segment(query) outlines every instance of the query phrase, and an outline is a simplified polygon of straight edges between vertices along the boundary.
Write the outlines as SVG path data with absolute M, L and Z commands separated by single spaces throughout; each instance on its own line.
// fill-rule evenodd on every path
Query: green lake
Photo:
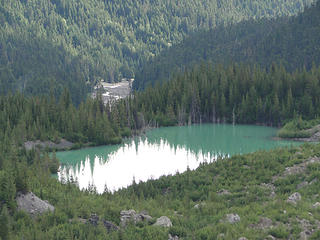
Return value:
M 107 188 L 110 192 L 125 187 L 132 183 L 134 178 L 136 182 L 159 178 L 160 176 L 184 172 L 188 169 L 195 169 L 203 162 L 213 162 L 219 156 L 231 156 L 235 154 L 240 154 L 286 146 L 298 145 L 302 143 L 289 141 L 275 140 L 277 129 L 269 127 L 246 125 L 210 124 L 188 126 L 159 128 L 148 131 L 145 135 L 126 140 L 124 143 L 118 145 L 94 147 L 71 151 L 58 152 L 57 156 L 61 164 L 58 176 L 59 180 L 64 181 L 72 177 L 78 184 L 81 189 L 85 189 L 91 186 L 95 186 L 97 192 L 101 193 Z

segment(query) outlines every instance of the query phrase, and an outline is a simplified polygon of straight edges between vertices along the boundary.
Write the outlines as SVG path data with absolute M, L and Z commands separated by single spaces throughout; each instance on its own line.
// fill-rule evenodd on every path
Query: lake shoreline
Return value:
M 191 126 L 176 126 L 144 129 L 145 134 L 141 133 L 136 137 L 127 138 L 122 144 L 116 145 L 104 145 L 99 147 L 85 148 L 76 151 L 62 152 L 57 153 L 57 157 L 61 164 L 60 175 L 67 180 L 71 175 L 73 179 L 79 179 L 81 189 L 86 189 L 89 185 L 93 183 L 97 186 L 98 192 L 102 192 L 104 188 L 104 184 L 107 184 L 108 189 L 114 189 L 124 188 L 131 184 L 134 178 L 136 182 L 159 178 L 161 175 L 173 175 L 177 172 L 181 173 L 189 169 L 196 169 L 200 163 L 209 163 L 216 160 L 221 156 L 230 156 L 249 153 L 261 150 L 265 150 L 300 144 L 298 143 L 283 141 L 276 141 L 271 137 L 276 134 L 277 128 L 252 125 L 212 124 L 195 124 Z
M 120 144 L 127 140 L 133 139 L 138 136 L 143 136 L 147 132 L 151 130 L 160 128 L 165 127 L 179 127 L 196 125 L 209 124 L 215 124 L 219 125 L 221 124 L 232 125 L 236 126 L 243 125 L 257 126 L 268 127 L 276 128 L 280 130 L 280 126 L 273 126 L 269 124 L 258 123 L 252 124 L 236 124 L 220 122 L 201 122 L 203 123 L 183 124 L 185 125 L 178 124 L 167 126 L 147 126 L 139 130 L 134 131 L 130 137 L 122 137 L 121 142 L 108 144 L 96 144 L 89 142 L 88 143 L 74 142 L 69 141 L 61 137 L 59 144 L 49 140 L 45 141 L 38 140 L 32 141 L 27 141 L 24 143 L 26 150 L 30 150 L 33 148 L 48 149 L 49 152 L 59 152 L 84 149 L 92 147 L 105 146 L 110 146 Z M 281 140 L 304 141 L 304 140 L 285 138 L 274 137 L 275 140 Z M 68 144 L 64 144 L 64 142 L 68 142 Z M 310 142 L 309 140 L 305 142 Z M 63 142 L 61 145 L 61 141 Z M 32 147 L 29 146 L 32 145 Z

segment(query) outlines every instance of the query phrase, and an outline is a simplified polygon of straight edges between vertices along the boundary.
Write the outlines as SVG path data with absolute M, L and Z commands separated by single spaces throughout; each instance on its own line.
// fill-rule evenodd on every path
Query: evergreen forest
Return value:
M 56 153 L 59 149 L 46 147 L 27 149 L 26 143 L 36 141 L 58 143 L 68 141 L 72 143 L 72 149 L 120 143 L 153 128 L 208 123 L 248 124 L 281 127 L 278 136 L 288 138 L 307 138 L 314 134 L 310 129 L 320 130 L 320 66 L 319 51 L 320 1 L 302 0 L 287 1 L 259 0 L 209 1 L 205 0 L 165 1 L 155 0 L 123 1 L 9 0 L 0 0 L 0 240 L 41 239 L 133 239 L 176 239 L 239 239 L 320 239 L 320 144 L 306 143 L 302 145 L 227 157 L 219 157 L 214 163 L 203 163 L 196 169 L 143 182 L 134 182 L 128 187 L 112 192 L 107 189 L 100 195 L 93 186 L 81 191 L 75 178 L 60 182 L 54 177 L 60 166 Z M 97 91 L 96 98 L 90 97 L 94 86 L 98 81 L 117 82 L 123 78 L 135 78 L 135 89 L 125 98 L 112 102 L 105 103 L 101 92 Z M 54 206 L 54 210 L 35 216 L 19 209 L 16 198 L 30 192 Z M 131 222 L 122 227 L 121 210 L 131 209 L 153 217 Z M 155 226 L 156 219 L 165 215 L 171 219 L 173 225 L 168 227 Z M 237 213 L 237 220 L 231 223 L 228 218 L 229 213 Z
M 178 72 L 182 72 L 189 69 L 194 65 L 204 61 L 210 61 L 216 64 L 228 64 L 232 62 L 252 64 L 257 64 L 261 66 L 268 66 L 273 63 L 282 64 L 287 70 L 292 72 L 303 68 L 310 69 L 313 63 L 319 64 L 320 60 L 319 44 L 320 40 L 320 4 L 318 2 L 296 17 L 284 17 L 276 19 L 252 19 L 235 24 L 231 24 L 227 26 L 222 26 L 206 31 L 202 30 L 189 36 L 179 43 L 169 49 L 163 51 L 158 55 L 143 64 L 143 66 L 136 73 L 135 89 L 142 89 L 150 84 L 167 80 L 174 74 Z
M 92 87 L 98 81 L 116 82 L 124 78 L 134 78 L 134 71 L 148 58 L 156 55 L 162 50 L 181 41 L 185 37 L 196 30 L 214 28 L 219 25 L 225 25 L 254 17 L 259 18 L 263 17 L 270 18 L 279 16 L 296 14 L 312 3 L 312 0 L 279 1 L 275 4 L 273 0 L 264 1 L 258 0 L 242 1 L 238 0 L 230 2 L 214 0 L 178 1 L 159 0 L 153 1 L 113 1 L 92 0 L 88 1 L 44 0 L 0 0 L 0 94 L 19 91 L 27 95 L 36 95 L 49 94 L 52 87 L 56 98 L 61 95 L 65 86 L 69 89 L 74 102 L 78 104 L 86 98 Z

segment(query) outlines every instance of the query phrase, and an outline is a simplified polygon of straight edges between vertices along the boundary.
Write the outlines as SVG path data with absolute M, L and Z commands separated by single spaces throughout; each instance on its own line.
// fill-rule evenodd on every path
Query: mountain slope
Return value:
M 302 10 L 305 5 L 309 5 L 314 0 L 274 1 L 251 0 L 247 1 L 236 0 L 231 2 L 217 0 L 213 1 L 204 0 L 170 1 L 151 0 L 141 1 L 108 1 L 94 0 L 84 1 L 46 0 L 21 1 L 0 0 L 0 84 L 1 94 L 18 89 L 27 94 L 46 94 L 52 87 L 57 96 L 65 86 L 70 88 L 74 100 L 79 101 L 84 98 L 88 89 L 85 83 L 103 80 L 116 81 L 124 77 L 133 77 L 133 71 L 144 59 L 157 54 L 172 44 L 176 44 L 188 34 L 196 30 L 213 28 L 221 24 L 236 22 L 253 17 L 275 17 L 281 15 L 292 15 Z
M 289 70 L 293 70 L 304 66 L 310 69 L 313 62 L 320 64 L 320 2 L 319 2 L 298 16 L 289 18 L 283 18 L 276 20 L 254 20 L 242 22 L 238 24 L 226 27 L 220 27 L 214 30 L 201 32 L 193 35 L 186 39 L 181 43 L 172 47 L 158 56 L 146 63 L 136 75 L 135 88 L 143 88 L 146 84 L 168 79 L 175 71 L 182 71 L 199 62 L 209 60 L 214 63 L 230 64 L 230 62 L 238 62 L 255 63 L 268 66 L 273 62 L 281 62 Z

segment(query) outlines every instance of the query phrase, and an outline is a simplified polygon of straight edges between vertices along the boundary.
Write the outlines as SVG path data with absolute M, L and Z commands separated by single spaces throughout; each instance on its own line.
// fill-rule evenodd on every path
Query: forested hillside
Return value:
M 221 122 L 251 124 L 260 124 L 278 126 L 293 118 L 300 116 L 306 119 L 312 119 L 320 116 L 320 68 L 315 66 L 309 71 L 303 70 L 292 73 L 286 72 L 283 66 L 272 65 L 269 70 L 255 66 L 235 65 L 215 67 L 211 64 L 202 64 L 162 85 L 137 93 L 112 105 L 105 105 L 100 97 L 94 100 L 90 98 L 83 102 L 76 108 L 72 103 L 69 92 L 65 90 L 57 103 L 52 93 L 50 97 L 35 97 L 27 98 L 20 94 L 4 96 L 0 97 L 0 139 L 6 139 L 9 135 L 21 147 L 27 140 L 50 140 L 54 142 L 59 142 L 61 138 L 77 143 L 79 147 L 83 144 L 101 145 L 119 143 L 123 137 L 127 137 L 139 132 L 147 127 L 178 125 L 206 122 Z
M 222 24 L 226 24 L 251 18 L 274 17 L 281 15 L 291 15 L 303 10 L 305 4 L 309 5 L 313 0 L 275 1 L 252 0 L 248 1 L 196 1 L 159 1 L 108 1 L 92 0 L 86 1 L 44 0 L 20 1 L 0 0 L 0 93 L 5 94 L 9 91 L 19 90 L 28 95 L 37 94 L 48 94 L 51 88 L 56 96 L 60 95 L 65 86 L 70 89 L 73 100 L 78 103 L 85 97 L 92 83 L 98 80 L 117 81 L 123 77 L 132 77 L 134 69 L 140 65 L 148 57 L 156 55 L 163 49 L 177 43 L 189 34 L 199 29 L 210 29 Z
M 320 61 L 320 2 L 319 1 L 313 7 L 309 8 L 303 13 L 298 16 L 289 18 L 285 17 L 278 19 L 251 20 L 228 26 L 221 26 L 216 29 L 208 31 L 201 31 L 192 35 L 179 44 L 173 46 L 169 49 L 164 51 L 159 55 L 147 62 L 136 75 L 135 87 L 142 89 L 148 84 L 169 79 L 172 74 L 178 71 L 183 71 L 202 61 L 210 61 L 214 63 L 230 64 L 232 62 L 238 62 L 254 64 L 259 64 L 263 66 L 270 66 L 272 62 L 281 63 L 290 71 L 305 67 L 310 70 L 313 62 L 319 65 Z
M 320 68 L 315 66 L 309 71 L 303 70 L 292 73 L 286 72 L 282 66 L 272 65 L 267 69 L 254 66 L 235 65 L 214 67 L 210 64 L 195 67 L 187 73 L 176 76 L 173 80 L 155 88 L 149 88 L 111 106 L 105 106 L 100 98 L 89 99 L 75 108 L 71 101 L 70 94 L 65 89 L 58 103 L 54 97 L 25 97 L 21 94 L 0 96 L 0 235 L 3 239 L 168 239 L 169 234 L 184 239 L 237 239 L 244 236 L 250 239 L 264 239 L 269 235 L 282 239 L 298 239 L 306 230 L 311 239 L 319 239 L 320 233 L 319 191 L 320 149 L 319 145 L 311 144 L 296 148 L 266 151 L 224 159 L 218 159 L 216 163 L 202 165 L 196 170 L 137 184 L 114 193 L 106 191 L 101 195 L 95 193 L 94 188 L 82 192 L 72 179 L 63 184 L 54 179 L 50 174 L 57 171 L 58 163 L 54 153 L 50 156 L 48 152 L 35 149 L 28 151 L 22 146 L 25 141 L 36 139 L 58 141 L 62 137 L 79 143 L 90 142 L 94 144 L 115 143 L 147 126 L 160 126 L 208 121 L 236 121 L 236 123 L 253 123 L 278 124 L 299 115 L 305 118 L 314 118 L 320 115 Z M 41 198 L 47 200 L 55 206 L 55 211 L 47 213 L 35 218 L 17 208 L 16 197 L 23 192 L 31 191 Z M 113 230 L 106 226 L 104 220 L 110 221 L 113 225 L 121 226 L 120 211 L 125 209 L 146 210 L 153 218 Z M 153 225 L 157 217 L 168 215 L 172 221 L 173 226 L 166 228 Z M 231 224 L 226 218 L 226 214 L 237 214 L 239 219 Z M 288 201 L 293 194 L 301 196 L 296 202 Z M 95 222 L 92 216 L 98 216 L 101 221 Z M 267 226 L 261 226 L 267 220 Z

